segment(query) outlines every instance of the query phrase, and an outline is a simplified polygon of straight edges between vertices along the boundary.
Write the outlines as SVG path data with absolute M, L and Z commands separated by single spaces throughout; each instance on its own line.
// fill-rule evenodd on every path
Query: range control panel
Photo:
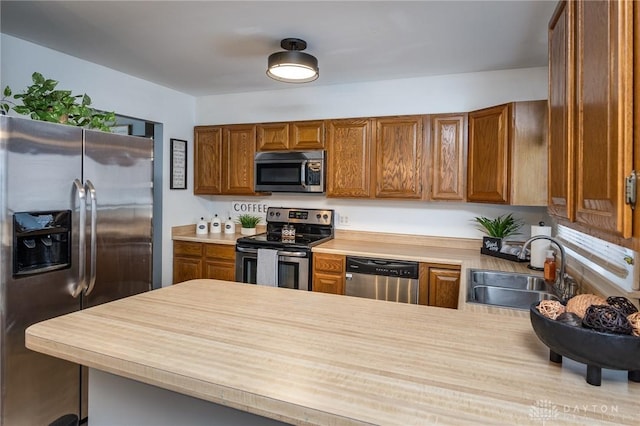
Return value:
M 267 214 L 266 218 L 267 222 L 299 223 L 316 225 L 333 226 L 334 220 L 334 211 L 329 209 L 301 209 L 295 208 L 269 207 L 267 210 Z

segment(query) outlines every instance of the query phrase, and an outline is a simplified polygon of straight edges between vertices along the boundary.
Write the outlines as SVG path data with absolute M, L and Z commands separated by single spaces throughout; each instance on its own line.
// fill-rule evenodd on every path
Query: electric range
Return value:
M 311 274 L 312 258 L 311 248 L 326 241 L 331 240 L 334 236 L 334 211 L 329 209 L 317 209 L 269 207 L 266 216 L 267 227 L 265 233 L 238 238 L 236 245 L 236 281 L 254 284 L 261 281 L 263 262 L 258 260 L 260 256 L 266 256 L 270 253 L 277 258 L 275 286 L 271 281 L 267 285 L 305 290 L 312 290 Z M 290 234 L 292 229 L 296 232 L 294 238 Z

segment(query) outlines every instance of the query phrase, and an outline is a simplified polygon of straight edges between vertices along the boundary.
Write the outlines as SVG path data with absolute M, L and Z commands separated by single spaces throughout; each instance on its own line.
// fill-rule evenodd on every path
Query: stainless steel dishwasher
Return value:
M 418 300 L 418 262 L 390 260 L 371 258 L 354 257 L 348 256 L 346 260 L 346 278 L 345 295 L 381 300 L 417 304 Z

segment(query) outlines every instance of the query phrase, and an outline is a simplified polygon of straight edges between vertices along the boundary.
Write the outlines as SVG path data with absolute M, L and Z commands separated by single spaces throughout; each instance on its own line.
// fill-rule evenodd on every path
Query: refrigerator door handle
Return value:
M 85 270 L 86 256 L 85 229 L 86 219 L 86 193 L 80 179 L 75 179 L 73 183 L 77 192 L 77 196 L 79 203 L 79 216 L 78 235 L 79 239 L 78 258 L 78 283 L 71 293 L 74 298 L 78 297 L 85 288 L 86 286 L 86 274 Z
M 90 228 L 91 229 L 90 236 L 90 266 L 89 283 L 84 294 L 88 295 L 93 291 L 96 280 L 96 265 L 97 243 L 97 200 L 95 187 L 90 180 L 87 180 L 85 185 L 86 191 L 89 195 L 91 208 L 90 221 L 91 219 Z

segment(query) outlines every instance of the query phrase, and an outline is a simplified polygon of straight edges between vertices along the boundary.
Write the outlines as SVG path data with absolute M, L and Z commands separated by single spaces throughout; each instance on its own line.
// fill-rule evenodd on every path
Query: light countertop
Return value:
M 27 328 L 26 343 L 30 349 L 170 390 L 294 424 L 336 425 L 341 424 L 541 424 L 543 417 L 547 424 L 640 423 L 637 401 L 640 384 L 626 381 L 626 372 L 603 370 L 602 387 L 589 386 L 585 381 L 586 367 L 568 360 L 561 366 L 550 362 L 548 349 L 537 339 L 527 318 L 403 304 L 213 280 L 193 280 L 45 321 Z
M 528 317 L 528 312 L 520 310 L 470 303 L 466 303 L 468 269 L 482 269 L 541 275 L 541 272 L 528 269 L 527 262 L 515 262 L 481 254 L 479 247 L 467 248 L 474 245 L 467 240 L 445 239 L 440 240 L 425 238 L 403 242 L 393 236 L 381 237 L 385 234 L 378 234 L 369 239 L 365 236 L 361 239 L 350 239 L 336 238 L 313 248 L 313 252 L 380 258 L 385 259 L 414 261 L 442 265 L 449 265 L 460 268 L 460 288 L 458 304 L 458 309 L 495 313 L 503 315 Z
M 417 236 L 398 234 L 337 230 L 334 239 L 313 247 L 312 252 L 354 256 L 374 257 L 386 259 L 414 261 L 443 265 L 449 265 L 460 268 L 461 272 L 459 300 L 458 305 L 459 309 L 493 313 L 502 315 L 528 317 L 527 311 L 470 303 L 466 303 L 466 285 L 468 269 L 483 269 L 539 275 L 543 273 L 529 269 L 526 262 L 515 262 L 480 254 L 481 240 L 472 239 Z M 233 245 L 242 234 L 217 234 L 195 235 L 195 224 L 172 228 L 172 240 Z

